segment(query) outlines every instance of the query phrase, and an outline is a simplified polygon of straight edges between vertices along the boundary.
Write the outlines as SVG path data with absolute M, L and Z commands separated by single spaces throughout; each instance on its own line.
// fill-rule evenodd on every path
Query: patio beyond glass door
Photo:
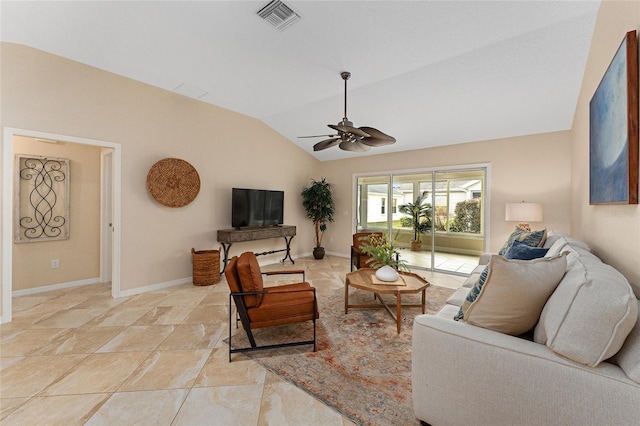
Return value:
M 397 244 L 401 249 L 401 257 L 413 267 L 432 269 L 431 244 L 433 236 L 432 215 L 432 173 L 423 173 L 419 174 L 392 175 L 392 186 L 397 197 L 398 206 L 392 219 L 392 233 Z
M 434 233 L 433 254 L 434 270 L 467 274 L 477 265 L 478 256 L 484 251 L 484 207 L 483 198 L 485 190 L 485 169 L 480 169 L 462 170 L 438 171 L 434 173 L 435 188 L 434 205 Z

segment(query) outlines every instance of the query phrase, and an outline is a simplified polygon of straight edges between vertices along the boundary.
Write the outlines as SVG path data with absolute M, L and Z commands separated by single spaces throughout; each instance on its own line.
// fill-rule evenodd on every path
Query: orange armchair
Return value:
M 370 267 L 368 261 L 372 257 L 362 252 L 362 245 L 366 243 L 366 241 L 361 240 L 365 237 L 376 235 L 382 238 L 384 234 L 381 232 L 360 232 L 353 235 L 353 244 L 351 247 L 351 270 Z M 396 263 L 400 262 L 399 261 L 399 253 L 396 251 L 395 253 Z
M 372 235 L 380 235 L 382 238 L 383 232 L 360 232 L 353 234 L 353 244 L 351 247 L 351 271 L 354 271 L 356 269 L 364 268 L 368 267 L 367 260 L 369 260 L 370 256 L 362 252 L 361 248 L 364 242 L 360 239 Z
M 233 257 L 229 262 L 225 271 L 226 279 L 230 289 L 229 312 L 229 362 L 233 353 L 292 346 L 313 345 L 314 353 L 317 349 L 316 340 L 316 321 L 319 317 L 315 288 L 306 282 L 264 288 L 262 275 L 291 274 L 302 273 L 304 282 L 304 270 L 287 271 L 261 272 L 255 254 L 251 252 L 245 252 L 239 257 Z M 287 343 L 258 346 L 253 335 L 253 329 L 299 322 L 313 321 L 313 339 Z M 236 307 L 237 314 L 249 340 L 250 347 L 238 348 L 232 348 L 231 344 L 232 314 L 232 300 Z

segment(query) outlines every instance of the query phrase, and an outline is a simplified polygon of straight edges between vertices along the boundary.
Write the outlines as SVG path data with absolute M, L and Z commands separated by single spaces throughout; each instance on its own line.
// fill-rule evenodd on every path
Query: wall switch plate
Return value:
M 59 268 L 59 259 L 52 259 L 51 262 L 51 268 Z

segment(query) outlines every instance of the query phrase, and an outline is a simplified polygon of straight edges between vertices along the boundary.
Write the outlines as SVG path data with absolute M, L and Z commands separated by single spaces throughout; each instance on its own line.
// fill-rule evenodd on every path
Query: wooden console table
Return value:
M 287 258 L 293 263 L 295 263 L 291 257 L 290 252 L 290 244 L 296 233 L 296 226 L 283 225 L 276 226 L 249 228 L 217 230 L 217 240 L 222 245 L 224 254 L 223 268 L 221 274 L 223 273 L 226 268 L 228 261 L 228 256 L 230 248 L 233 243 L 283 237 L 285 239 L 286 247 L 285 249 L 269 251 L 260 253 L 256 253 L 256 256 L 286 251 L 286 255 L 282 260 L 283 263 Z

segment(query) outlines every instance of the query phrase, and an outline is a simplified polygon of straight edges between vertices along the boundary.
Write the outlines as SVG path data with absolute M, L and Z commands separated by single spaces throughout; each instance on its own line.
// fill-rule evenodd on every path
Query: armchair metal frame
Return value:
M 316 322 L 318 315 L 318 310 L 316 293 L 316 289 L 313 287 L 301 289 L 284 289 L 279 291 L 277 287 L 269 287 L 269 290 L 256 291 L 250 292 L 231 292 L 229 296 L 229 362 L 231 362 L 231 354 L 236 353 L 250 352 L 254 351 L 308 345 L 313 345 L 313 352 L 317 351 L 317 337 Z M 284 293 L 309 292 L 313 291 L 313 340 L 307 340 L 283 343 L 258 346 L 254 338 L 248 313 L 244 300 L 244 296 L 255 295 L 263 295 L 271 293 Z M 241 322 L 246 333 L 251 346 L 240 348 L 232 348 L 232 327 L 233 303 L 236 307 L 236 329 L 240 328 L 238 322 Z M 261 272 L 262 275 L 266 275 L 293 274 L 302 273 L 304 282 L 305 278 L 305 271 L 301 270 L 293 270 L 291 271 L 277 271 Z

